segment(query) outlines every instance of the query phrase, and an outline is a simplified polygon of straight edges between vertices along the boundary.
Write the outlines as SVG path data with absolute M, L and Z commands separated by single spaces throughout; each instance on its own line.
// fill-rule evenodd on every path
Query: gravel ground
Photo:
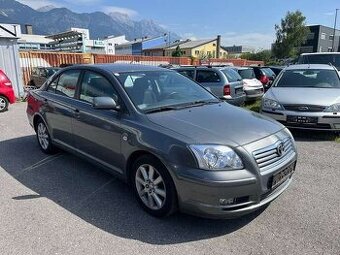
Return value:
M 206 220 L 182 214 L 177 214 L 165 219 L 156 219 L 146 214 L 139 208 L 127 186 L 108 174 L 92 165 L 66 153 L 62 153 L 52 156 L 46 156 L 39 150 L 33 131 L 27 122 L 24 103 L 19 103 L 11 106 L 9 111 L 0 115 L 0 246 L 1 254 L 170 254 L 340 254 L 340 144 L 327 134 L 310 132 L 294 132 L 298 147 L 299 159 L 294 181 L 287 191 L 267 207 L 256 213 L 239 219 L 229 220 Z

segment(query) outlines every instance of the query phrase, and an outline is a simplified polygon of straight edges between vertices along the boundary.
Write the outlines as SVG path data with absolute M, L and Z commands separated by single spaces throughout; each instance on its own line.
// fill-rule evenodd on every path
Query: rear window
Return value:
M 239 73 L 230 68 L 226 68 L 228 69 L 221 69 L 222 73 L 224 73 L 226 76 L 229 82 L 234 82 L 241 81 L 242 79 L 242 77 L 238 74 Z
M 340 81 L 336 71 L 332 70 L 309 70 L 303 69 L 305 70 L 289 70 L 284 72 L 281 78 L 276 85 L 278 87 L 304 87 L 309 88 L 307 87 L 318 88 L 340 88 Z
M 340 54 L 322 54 L 318 55 L 316 54 L 314 55 L 305 55 L 300 57 L 298 62 L 301 64 L 330 64 L 330 63 L 335 66 L 339 71 L 340 67 Z
M 261 69 L 264 73 L 265 75 L 271 77 L 275 76 L 275 73 L 269 68 L 261 68 Z
M 203 70 L 199 70 L 198 72 L 197 70 L 197 77 L 196 79 L 198 83 L 216 83 L 221 81 L 221 80 L 218 74 L 214 71 Z
M 255 73 L 253 69 L 240 69 L 242 70 L 238 70 L 238 72 L 242 78 L 243 79 L 254 79 L 255 77 Z

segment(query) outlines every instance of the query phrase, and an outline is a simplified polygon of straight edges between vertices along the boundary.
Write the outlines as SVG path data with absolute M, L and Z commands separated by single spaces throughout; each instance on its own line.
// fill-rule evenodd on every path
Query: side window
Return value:
M 221 81 L 221 80 L 219 76 L 216 72 L 212 71 L 204 70 L 200 70 L 198 71 L 197 72 L 197 79 L 196 77 L 197 82 L 202 83 L 216 83 Z
M 87 71 L 84 76 L 82 81 L 80 95 L 80 99 L 88 102 L 93 103 L 93 98 L 98 97 L 110 97 L 116 100 L 118 99 L 118 97 L 117 93 L 113 87 L 113 86 L 106 78 L 99 74 L 93 72 Z
M 191 79 L 195 78 L 194 77 L 194 70 L 179 70 L 178 72 L 183 75 Z
M 78 70 L 69 70 L 71 71 L 67 71 L 61 74 L 59 77 L 55 91 L 55 93 L 69 97 L 74 97 L 76 89 L 76 86 L 80 75 L 80 71 Z M 50 87 L 52 85 L 51 83 Z
M 55 93 L 56 88 L 57 86 L 58 78 L 57 78 L 53 80 L 49 85 L 47 89 L 47 91 Z

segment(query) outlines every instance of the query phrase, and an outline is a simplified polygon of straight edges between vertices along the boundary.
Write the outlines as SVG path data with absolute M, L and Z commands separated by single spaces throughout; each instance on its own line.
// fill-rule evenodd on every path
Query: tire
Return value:
M 165 166 L 156 158 L 150 155 L 144 155 L 137 159 L 133 164 L 130 178 L 132 187 L 136 198 L 141 207 L 152 216 L 159 217 L 163 217 L 168 216 L 176 211 L 177 207 L 177 193 L 171 176 Z M 153 168 L 153 174 L 151 173 Z
M 37 139 L 40 149 L 45 153 L 48 154 L 54 154 L 56 150 L 52 143 L 52 141 L 49 132 L 45 123 L 40 119 L 39 119 L 36 124 L 36 129 L 35 127 Z
M 8 110 L 9 102 L 7 98 L 3 96 L 0 96 L 0 112 L 4 112 Z

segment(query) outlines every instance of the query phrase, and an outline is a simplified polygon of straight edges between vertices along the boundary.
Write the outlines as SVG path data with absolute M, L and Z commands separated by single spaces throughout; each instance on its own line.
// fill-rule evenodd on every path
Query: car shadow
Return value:
M 335 142 L 340 137 L 339 134 L 329 131 L 310 130 L 294 129 L 290 129 L 290 130 L 296 141 L 300 141 L 305 142 L 305 141 L 309 142 L 318 141 L 333 141 Z
M 162 245 L 180 243 L 216 237 L 232 233 L 248 224 L 266 209 L 261 209 L 256 212 L 238 219 L 224 220 L 214 220 L 204 219 L 179 213 L 169 217 L 160 219 L 150 216 L 139 207 L 132 193 L 127 185 L 97 167 L 70 154 L 61 152 L 52 156 L 47 156 L 40 151 L 34 136 L 26 136 L 10 140 L 0 142 L 0 166 L 22 184 L 32 190 L 32 194 L 18 194 L 10 199 L 19 201 L 37 199 L 44 197 L 48 198 L 80 218 L 98 228 L 119 237 L 139 240 L 146 243 Z

